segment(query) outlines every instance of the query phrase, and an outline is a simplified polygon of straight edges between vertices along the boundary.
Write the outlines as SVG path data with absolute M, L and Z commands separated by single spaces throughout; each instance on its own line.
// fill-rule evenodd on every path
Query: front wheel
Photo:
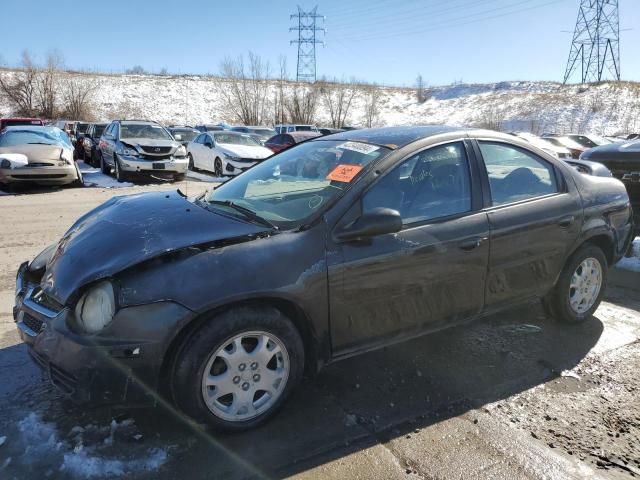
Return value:
M 546 309 L 554 318 L 570 323 L 580 323 L 591 317 L 601 302 L 606 285 L 608 270 L 606 257 L 599 247 L 587 244 L 581 247 L 571 256 L 561 274 L 555 287 L 543 301 Z
M 197 170 L 195 166 L 193 157 L 192 156 L 190 152 L 188 155 L 188 169 L 192 171 L 196 171 Z
M 111 171 L 110 167 L 105 162 L 103 154 L 100 151 L 99 156 L 99 160 L 100 168 L 103 174 L 110 175 Z
M 223 169 L 222 162 L 220 158 L 216 158 L 214 164 L 214 175 L 217 177 L 222 177 L 223 175 Z
M 259 308 L 242 307 L 227 312 L 209 320 L 189 338 L 180 348 L 173 371 L 171 389 L 177 405 L 189 416 L 217 428 L 227 430 L 246 430 L 261 424 L 274 414 L 302 377 L 304 364 L 304 352 L 302 340 L 294 324 L 279 311 L 271 307 Z
M 121 183 L 125 181 L 125 176 L 122 170 L 118 159 L 114 153 L 113 157 L 114 161 L 114 175 L 117 181 Z

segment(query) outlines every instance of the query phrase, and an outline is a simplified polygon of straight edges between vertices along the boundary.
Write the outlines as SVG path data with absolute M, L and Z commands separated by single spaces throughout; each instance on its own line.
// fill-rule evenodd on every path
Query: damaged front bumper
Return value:
M 27 267 L 26 263 L 20 267 L 17 280 L 16 301 L 13 313 L 20 337 L 27 346 L 30 355 L 37 365 L 41 367 L 50 382 L 63 393 L 77 403 L 103 404 L 112 403 L 141 404 L 155 404 L 163 359 L 175 329 L 170 328 L 192 312 L 174 302 L 163 302 L 120 309 L 109 326 L 98 335 L 86 335 L 75 333 L 69 329 L 67 320 L 74 312 L 68 307 L 57 306 L 43 298 L 38 285 L 27 283 L 24 277 Z
M 162 173 L 183 174 L 187 172 L 189 162 L 188 157 L 174 157 L 158 159 L 143 159 L 136 157 L 123 155 L 119 157 L 120 161 L 120 166 L 123 172 L 130 173 L 138 172 L 150 174 L 157 173 Z

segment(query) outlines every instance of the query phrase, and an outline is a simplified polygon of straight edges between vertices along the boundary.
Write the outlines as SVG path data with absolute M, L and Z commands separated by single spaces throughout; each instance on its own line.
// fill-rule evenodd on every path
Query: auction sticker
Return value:
M 361 171 L 363 167 L 359 165 L 339 164 L 327 175 L 326 179 L 333 181 L 346 182 L 351 182 L 356 175 Z
M 380 147 L 373 145 L 357 142 L 346 142 L 342 144 L 337 146 L 336 148 L 350 150 L 365 154 L 369 154 L 379 149 Z

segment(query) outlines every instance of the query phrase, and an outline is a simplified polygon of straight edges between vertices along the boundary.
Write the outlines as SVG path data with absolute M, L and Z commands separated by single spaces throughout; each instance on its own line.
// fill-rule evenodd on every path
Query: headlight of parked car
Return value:
M 46 248 L 41 252 L 29 263 L 28 268 L 30 272 L 36 272 L 44 269 L 47 263 L 54 253 L 57 247 L 57 243 L 53 243 Z
M 92 334 L 100 331 L 110 324 L 115 313 L 115 299 L 113 285 L 108 281 L 102 281 L 94 286 L 81 297 L 76 306 L 75 311 L 76 326 L 83 332 Z
M 134 149 L 124 147 L 122 151 L 122 155 L 129 156 L 137 156 L 139 155 L 137 151 Z
M 176 150 L 175 154 L 173 154 L 177 157 L 182 157 L 187 155 L 187 153 L 186 148 L 182 145 L 180 145 Z
M 236 161 L 240 161 L 241 159 L 241 157 L 236 156 L 228 154 L 225 153 L 225 158 L 228 160 Z

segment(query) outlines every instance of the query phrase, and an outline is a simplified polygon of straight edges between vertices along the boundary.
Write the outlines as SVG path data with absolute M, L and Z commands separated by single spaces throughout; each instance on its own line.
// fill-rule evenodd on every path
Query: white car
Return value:
M 274 153 L 270 149 L 264 147 L 250 135 L 226 131 L 211 131 L 199 135 L 187 144 L 187 152 L 189 160 L 189 168 L 193 170 L 201 169 L 213 172 L 217 176 L 228 176 L 240 174 Z
M 545 151 L 555 157 L 564 160 L 572 158 L 571 152 L 565 147 L 550 142 L 536 135 L 526 132 L 513 132 L 512 134 L 527 141 L 533 145 Z

